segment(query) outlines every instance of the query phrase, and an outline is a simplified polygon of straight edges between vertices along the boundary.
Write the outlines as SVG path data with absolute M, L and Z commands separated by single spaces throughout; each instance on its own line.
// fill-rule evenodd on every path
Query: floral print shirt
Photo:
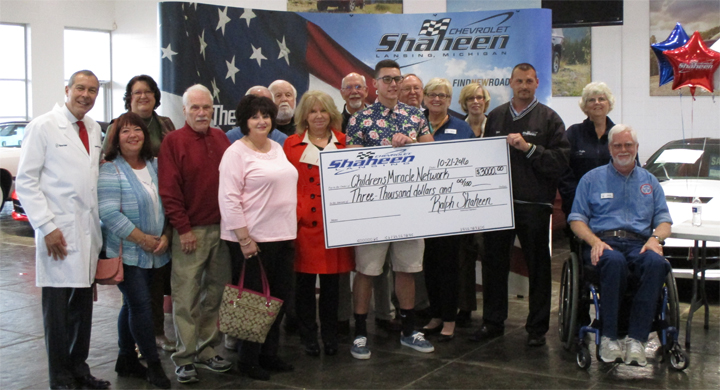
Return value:
M 361 145 L 366 147 L 375 146 L 390 146 L 393 135 L 397 133 L 405 134 L 414 140 L 421 136 L 430 134 L 430 130 L 424 115 L 420 109 L 399 102 L 391 109 L 376 101 L 374 104 L 354 114 L 349 120 L 347 130 L 347 145 Z

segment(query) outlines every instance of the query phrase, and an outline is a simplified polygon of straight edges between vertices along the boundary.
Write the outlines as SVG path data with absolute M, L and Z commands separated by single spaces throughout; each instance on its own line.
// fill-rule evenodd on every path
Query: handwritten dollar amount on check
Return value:
M 497 189 L 507 189 L 505 185 L 497 187 L 476 178 L 507 174 L 507 166 L 472 167 L 465 158 L 438 160 L 436 167 L 417 167 L 413 169 L 392 169 L 380 176 L 372 174 L 356 174 L 352 176 L 349 185 L 340 187 L 331 188 L 331 190 L 349 189 L 350 199 L 331 203 L 331 205 L 398 200 L 399 199 L 427 197 L 430 205 L 430 211 L 439 213 L 449 211 L 485 207 L 493 205 L 492 195 L 484 195 L 489 191 Z

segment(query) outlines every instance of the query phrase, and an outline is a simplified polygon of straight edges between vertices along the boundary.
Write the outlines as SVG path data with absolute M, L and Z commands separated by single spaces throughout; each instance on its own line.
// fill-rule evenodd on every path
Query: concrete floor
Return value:
M 235 369 L 221 375 L 199 369 L 200 383 L 181 386 L 171 374 L 172 388 L 219 389 L 244 388 L 344 388 L 498 388 L 599 389 L 614 388 L 720 389 L 720 308 L 715 297 L 710 310 L 710 330 L 703 330 L 702 313 L 698 312 L 693 322 L 693 348 L 689 351 L 690 367 L 682 372 L 674 371 L 654 357 L 654 352 L 660 344 L 654 334 L 648 345 L 649 364 L 644 368 L 594 362 L 587 371 L 577 368 L 574 354 L 562 349 L 555 330 L 557 306 L 553 307 L 553 314 L 547 346 L 539 348 L 525 347 L 526 335 L 523 326 L 527 310 L 527 300 L 511 296 L 509 317 L 505 336 L 479 345 L 465 340 L 473 329 L 458 329 L 454 340 L 448 343 L 435 343 L 436 351 L 430 354 L 423 354 L 400 346 L 398 335 L 373 328 L 374 322 L 369 320 L 372 359 L 363 361 L 353 359 L 349 354 L 350 338 L 342 338 L 339 355 L 332 357 L 306 357 L 297 336 L 282 334 L 281 357 L 295 365 L 295 372 L 272 375 L 270 382 L 254 381 L 239 374 Z M 33 231 L 28 224 L 12 221 L 7 207 L 0 216 L 0 389 L 48 388 L 46 355 L 44 343 L 39 288 L 35 288 Z M 103 286 L 99 288 L 99 298 L 94 307 L 91 349 L 88 361 L 94 375 L 111 381 L 114 389 L 153 388 L 143 380 L 117 377 L 114 367 L 117 352 L 117 334 L 116 321 L 120 305 L 120 293 L 116 287 Z M 568 252 L 563 240 L 556 240 L 553 264 L 555 278 L 554 291 L 557 296 L 560 267 Z M 169 353 L 160 351 L 166 372 L 170 374 L 174 369 Z M 689 305 L 686 301 L 682 305 L 682 344 Z M 219 347 L 220 354 L 232 361 L 238 361 L 235 353 Z M 174 334 L 171 317 L 166 315 L 166 331 L 171 338 Z M 479 325 L 481 313 L 475 312 L 473 319 L 474 325 Z

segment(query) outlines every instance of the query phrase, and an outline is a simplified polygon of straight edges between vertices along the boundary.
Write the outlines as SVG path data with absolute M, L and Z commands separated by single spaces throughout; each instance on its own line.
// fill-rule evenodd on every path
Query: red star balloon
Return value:
M 697 30 L 683 47 L 663 52 L 673 68 L 674 77 L 672 89 L 676 90 L 682 87 L 686 86 L 690 87 L 691 94 L 694 96 L 696 86 L 705 89 L 711 93 L 714 91 L 713 80 L 713 74 L 720 65 L 720 53 L 710 50 L 703 42 Z

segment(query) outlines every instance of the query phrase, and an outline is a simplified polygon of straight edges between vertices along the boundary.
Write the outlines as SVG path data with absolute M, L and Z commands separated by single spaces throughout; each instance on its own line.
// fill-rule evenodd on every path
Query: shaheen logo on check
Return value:
M 366 152 L 362 152 L 358 153 L 357 158 L 361 160 L 372 157 L 372 156 L 376 154 L 372 151 L 368 151 Z
M 451 18 L 445 18 L 440 20 L 425 20 L 422 25 L 419 35 L 432 36 L 440 35 L 444 35 L 450 24 Z

